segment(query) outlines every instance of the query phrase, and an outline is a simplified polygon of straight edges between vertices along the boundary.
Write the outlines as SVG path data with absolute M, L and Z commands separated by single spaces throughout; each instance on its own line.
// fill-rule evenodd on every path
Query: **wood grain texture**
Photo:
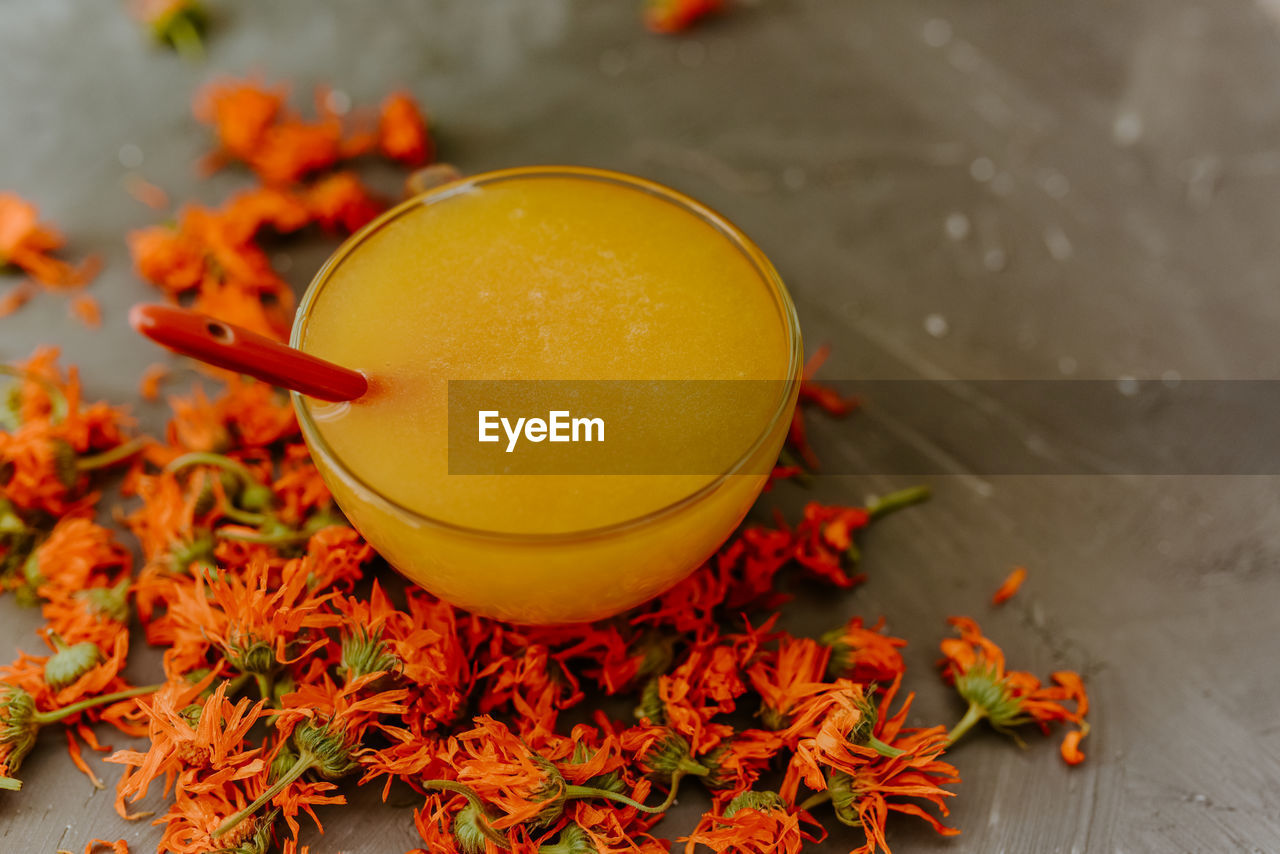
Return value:
M 128 197 L 123 182 L 132 167 L 179 198 L 219 199 L 242 182 L 232 173 L 201 182 L 190 166 L 209 144 L 189 116 L 193 88 L 218 73 L 255 71 L 293 81 L 298 95 L 328 81 L 364 105 L 403 84 L 433 108 L 445 157 L 467 171 L 546 161 L 595 165 L 642 174 L 685 191 L 727 214 L 759 242 L 790 284 L 808 341 L 834 345 L 828 375 L 901 379 L 1121 377 L 1277 378 L 1280 250 L 1280 6 L 1243 0 L 1025 0 L 1021 4 L 942 0 L 773 0 L 751 4 L 687 37 L 660 40 L 641 31 L 634 2 L 547 0 L 211 3 L 221 14 L 203 65 L 154 52 L 116 3 L 0 1 L 0 187 L 31 197 L 72 236 L 73 253 L 99 252 L 108 266 L 91 291 L 105 302 L 105 328 L 85 333 L 58 297 L 43 296 L 0 325 L 0 359 L 23 357 L 38 343 L 56 343 L 82 368 L 91 396 L 129 402 L 142 368 L 165 357 L 127 330 L 126 307 L 153 294 L 132 275 L 121 235 L 160 218 Z M 867 584 L 845 597 L 802 588 L 785 621 L 791 630 L 814 635 L 851 614 L 889 615 L 892 630 L 909 638 L 919 723 L 950 722 L 961 709 L 931 672 L 946 615 L 971 612 L 1025 669 L 1082 668 L 1096 702 L 1086 764 L 1067 770 L 1049 740 L 1022 751 L 983 731 L 953 752 L 965 778 L 951 818 L 965 833 L 947 841 L 905 819 L 890 826 L 895 852 L 1280 852 L 1280 661 L 1279 478 L 989 477 L 970 471 L 960 447 L 950 476 L 932 478 L 935 501 L 877 526 L 865 543 Z M 24 767 L 25 791 L 0 795 L 0 851 L 79 850 L 91 837 L 126 838 L 151 851 L 156 830 L 115 819 L 109 793 L 93 794 L 49 731 Z M 360 791 L 358 809 L 333 810 L 315 852 L 404 852 L 416 843 L 408 808 Z M 34 615 L 0 599 L 0 656 L 37 648 Z M 815 484 L 814 497 L 845 502 L 906 483 L 889 477 L 827 477 Z M 816 424 L 815 446 L 855 454 L 868 421 Z M 1023 591 L 1002 610 L 989 612 L 986 599 L 1015 562 L 1032 569 Z M 326 254 L 324 246 L 283 246 L 299 289 Z M 702 801 L 691 795 L 662 828 L 671 837 L 689 828 Z M 768 500 L 794 511 L 808 496 L 780 488 Z M 839 830 L 818 851 L 848 850 L 855 837 Z M 137 402 L 141 422 L 158 427 L 161 408 Z M 1039 425 L 1043 442 L 1057 442 L 1054 425 Z

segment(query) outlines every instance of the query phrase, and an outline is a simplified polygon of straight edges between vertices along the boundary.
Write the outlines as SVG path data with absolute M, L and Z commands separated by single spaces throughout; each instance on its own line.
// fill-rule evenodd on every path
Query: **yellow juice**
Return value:
M 762 254 L 728 223 L 685 197 L 638 179 L 596 170 L 554 167 L 510 170 L 470 178 L 404 203 L 353 237 L 316 277 L 293 329 L 293 346 L 370 375 L 373 392 L 352 404 L 329 404 L 294 396 L 305 436 L 337 501 L 356 527 L 398 569 L 433 593 L 463 608 L 517 622 L 573 622 L 605 617 L 640 603 L 682 579 L 728 537 L 756 498 L 783 441 L 795 401 L 801 349 L 793 308 L 780 281 Z M 448 411 L 449 380 L 771 380 L 776 396 L 729 440 L 743 455 L 724 471 L 647 474 L 450 474 Z

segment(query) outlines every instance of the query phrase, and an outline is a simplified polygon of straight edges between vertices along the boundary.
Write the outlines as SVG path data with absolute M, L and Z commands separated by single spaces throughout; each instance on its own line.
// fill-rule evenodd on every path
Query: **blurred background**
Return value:
M 442 158 L 467 172 L 534 163 L 586 164 L 639 174 L 679 189 L 723 212 L 764 248 L 790 287 L 809 346 L 831 343 L 828 377 L 943 381 L 1076 378 L 1116 381 L 1119 394 L 1129 378 L 1274 379 L 1280 374 L 1280 240 L 1280 3 L 1275 0 L 1026 0 L 1018 4 L 939 0 L 746 0 L 674 37 L 646 32 L 638 1 L 438 0 L 215 2 L 203 60 L 189 61 L 153 45 L 119 3 L 0 0 L 0 189 L 22 193 L 71 236 L 71 253 L 102 255 L 106 266 L 89 291 L 103 303 L 103 328 L 86 332 L 56 295 L 43 294 L 0 324 L 0 359 L 13 360 L 48 342 L 81 367 L 90 397 L 130 402 L 146 427 L 160 427 L 164 408 L 137 400 L 137 376 L 160 355 L 127 329 L 127 307 L 156 293 L 135 276 L 122 235 L 164 219 L 127 192 L 138 175 L 182 201 L 219 202 L 247 181 L 233 170 L 202 178 L 193 164 L 210 149 L 209 134 L 191 118 L 192 93 L 219 74 L 254 74 L 291 85 L 300 106 L 323 83 L 357 106 L 404 87 L 428 109 Z M 852 614 L 892 616 L 891 631 L 905 636 L 920 692 L 913 723 L 952 720 L 959 704 L 930 674 L 946 615 L 977 611 L 1013 563 L 1029 566 L 1032 580 L 1003 611 L 981 615 L 987 631 L 1027 670 L 1081 669 L 1095 700 L 1087 763 L 1068 770 L 1048 740 L 1020 751 L 985 731 L 954 751 L 963 778 L 952 816 L 964 835 L 947 841 L 907 821 L 889 824 L 895 851 L 999 852 L 1280 851 L 1280 690 L 1273 641 L 1280 626 L 1280 514 L 1276 477 L 988 477 L 966 465 L 964 448 L 948 448 L 951 473 L 930 477 L 935 500 L 874 530 L 863 544 L 870 583 L 841 598 L 802 589 L 789 629 L 814 635 Z M 158 839 L 145 822 L 126 826 L 52 745 L 27 760 L 27 789 L 0 806 L 0 847 L 17 852 L 81 847 L 90 837 Z M 362 810 L 344 810 L 313 851 L 403 851 L 417 844 L 409 809 L 364 793 Z M 811 492 L 779 487 L 768 502 L 793 511 L 807 499 L 852 502 L 908 482 L 870 475 L 818 478 Z M 281 243 L 274 264 L 301 292 L 333 244 Z M 33 646 L 36 616 L 0 600 L 0 635 L 7 647 Z M 812 427 L 815 449 L 858 446 L 858 416 Z M 659 831 L 672 838 L 689 829 L 705 803 L 692 793 Z M 394 194 L 401 176 L 374 170 L 368 180 Z M 968 404 L 1011 420 L 999 401 L 976 396 Z M 818 851 L 847 851 L 854 836 L 835 833 Z M 1037 439 L 1053 444 L 1054 425 L 1039 424 Z

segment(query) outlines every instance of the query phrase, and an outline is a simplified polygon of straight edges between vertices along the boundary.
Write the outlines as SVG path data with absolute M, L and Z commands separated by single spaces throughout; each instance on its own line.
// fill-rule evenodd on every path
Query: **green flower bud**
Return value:
M 455 815 L 451 830 L 458 849 L 461 854 L 486 854 L 486 835 L 479 825 L 484 819 L 475 805 L 469 803 Z
M 18 771 L 24 758 L 34 747 L 39 726 L 35 718 L 36 709 L 33 696 L 20 687 L 6 683 L 0 683 L 0 746 L 8 746 L 6 761 L 8 774 L 12 774 Z
M 265 642 L 260 640 L 253 640 L 246 644 L 241 638 L 231 641 L 230 647 L 227 651 L 227 659 L 230 664 L 242 673 L 265 676 L 269 676 L 277 669 L 277 662 L 273 648 Z
M 675 731 L 668 729 L 662 738 L 655 742 L 646 753 L 638 758 L 639 765 L 650 776 L 665 778 L 679 771 L 704 777 L 709 770 L 691 757 L 691 750 L 687 741 Z
M 786 811 L 786 804 L 778 793 L 770 790 L 764 791 L 746 791 L 733 798 L 726 807 L 723 814 L 726 817 L 732 817 L 742 809 L 752 809 L 762 813 L 770 811 Z
M 562 829 L 557 842 L 553 844 L 549 843 L 539 846 L 537 854 L 597 854 L 598 850 L 591 839 L 581 826 L 574 822 L 570 822 Z
M 545 803 L 540 812 L 529 821 L 530 828 L 536 830 L 547 828 L 554 824 L 562 816 L 567 798 L 567 784 L 562 775 L 553 763 L 538 755 L 533 755 L 532 760 L 545 774 L 544 779 L 531 793 L 532 800 Z
M 76 591 L 73 597 L 87 601 L 97 614 L 115 622 L 122 623 L 128 622 L 130 614 L 128 595 L 130 579 L 126 577 L 112 587 L 97 587 Z
M 336 780 L 354 771 L 358 766 L 351 755 L 351 746 L 344 732 L 330 730 L 328 724 L 320 724 L 309 721 L 298 725 L 293 734 L 293 741 L 300 754 L 306 754 L 312 757 L 315 769 L 325 779 Z
M 637 672 L 637 677 L 651 677 L 667 672 L 673 662 L 676 639 L 674 635 L 656 632 L 650 632 L 639 645 L 639 649 L 643 652 L 643 658 Z
M 45 682 L 55 691 L 59 691 L 73 683 L 104 660 L 102 652 L 96 644 L 88 641 L 69 646 L 63 643 L 55 634 L 52 638 L 57 651 L 46 661 L 44 668 Z
M 978 665 L 955 678 L 955 688 L 965 700 L 983 710 L 992 726 L 998 730 L 1008 730 L 1028 722 L 1030 718 L 1026 715 L 1018 699 L 1013 697 L 1004 681 L 998 677 L 993 667 Z
M 204 710 L 204 705 L 201 703 L 191 703 L 182 709 L 179 713 L 188 726 L 194 730 L 198 727 Z
M 244 838 L 232 847 L 217 849 L 211 854 L 268 854 L 272 848 L 272 833 L 275 821 L 280 811 L 275 810 L 270 813 L 255 820 L 250 819 L 243 822 L 223 838 L 244 834 Z
M 403 666 L 402 660 L 388 648 L 382 640 L 380 631 L 369 633 L 361 626 L 356 626 L 354 634 L 343 637 L 340 667 L 346 671 L 346 678 L 349 683 L 362 676 L 381 671 L 399 673 Z
M 667 723 L 665 707 L 660 695 L 660 684 L 659 677 L 655 675 L 646 682 L 642 691 L 639 703 L 633 713 L 638 720 L 648 719 L 652 724 L 663 725 Z
M 71 489 L 77 483 L 80 473 L 77 463 L 77 456 L 75 450 L 71 444 L 61 439 L 51 439 L 50 443 L 55 473 L 59 480 L 66 488 Z
M 214 557 L 214 541 L 211 535 L 202 535 L 190 541 L 179 540 L 171 545 L 169 555 L 169 561 L 170 567 L 174 572 L 183 573 L 187 572 L 193 563 L 207 564 L 212 565 Z
M 283 777 L 296 763 L 299 757 L 297 752 L 286 742 L 278 751 L 270 766 L 268 779 L 270 783 L 274 783 Z
M 831 801 L 835 815 L 840 822 L 851 827 L 861 827 L 861 820 L 857 807 L 859 794 L 856 790 L 854 778 L 844 772 L 834 771 L 827 778 L 828 789 L 831 794 Z

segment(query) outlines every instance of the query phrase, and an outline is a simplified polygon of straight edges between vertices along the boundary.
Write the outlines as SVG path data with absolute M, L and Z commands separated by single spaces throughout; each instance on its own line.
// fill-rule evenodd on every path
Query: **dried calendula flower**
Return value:
M 1062 752 L 1065 762 L 1076 764 L 1085 758 L 1078 748 L 1080 740 L 1089 732 L 1085 716 L 1088 710 L 1088 697 L 1079 675 L 1071 671 L 1058 671 L 1051 674 L 1052 685 L 1044 685 L 1029 672 L 1006 670 L 1003 650 L 983 635 L 975 620 L 955 616 L 949 620 L 961 637 L 944 639 L 941 643 L 943 676 L 969 704 L 964 716 L 949 733 L 950 742 L 956 741 L 978 722 L 985 719 L 996 729 L 1018 739 L 1013 728 L 1033 722 L 1047 733 L 1050 722 L 1076 723 L 1078 730 L 1068 734 Z
M 22 783 L 11 776 L 19 770 L 23 760 L 35 744 L 36 735 L 40 727 L 61 721 L 86 710 L 151 693 L 159 687 L 155 685 L 128 689 L 85 699 L 51 711 L 37 710 L 32 694 L 20 686 L 0 682 L 0 789 L 18 790 Z
M 22 783 L 11 775 L 18 773 L 24 759 L 34 746 L 39 726 L 35 718 L 35 699 L 26 691 L 16 686 L 0 683 L 0 789 L 19 790 Z
M 92 260 L 77 267 L 56 258 L 50 254 L 64 247 L 65 239 L 59 231 L 51 226 L 40 223 L 36 206 L 12 193 L 0 192 L 0 268 L 11 265 L 24 271 L 41 284 L 56 288 L 83 285 L 91 279 L 97 268 L 97 262 Z

